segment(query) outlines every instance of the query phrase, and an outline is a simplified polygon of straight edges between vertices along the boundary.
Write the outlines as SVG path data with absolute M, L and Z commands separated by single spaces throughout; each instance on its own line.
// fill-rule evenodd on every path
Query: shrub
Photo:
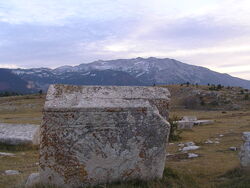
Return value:
M 200 105 L 203 106 L 206 104 L 202 96 L 200 98 Z
M 245 100 L 249 100 L 249 94 L 245 94 L 244 99 Z
M 216 86 L 213 84 L 209 87 L 209 90 L 217 90 Z
M 177 121 L 180 119 L 176 116 L 172 116 L 174 117 L 169 118 L 170 128 L 169 140 L 170 142 L 173 141 L 177 141 L 181 139 L 181 138 L 180 134 L 181 136 L 182 131 L 178 129 L 178 126 Z
M 223 88 L 221 84 L 218 84 L 217 86 L 217 90 L 219 90 Z

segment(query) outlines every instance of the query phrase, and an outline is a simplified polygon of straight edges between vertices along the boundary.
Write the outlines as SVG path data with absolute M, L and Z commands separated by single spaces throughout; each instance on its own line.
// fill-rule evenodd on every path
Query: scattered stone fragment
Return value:
M 196 150 L 200 148 L 200 146 L 188 146 L 183 148 L 182 147 L 182 151 L 185 151 Z
M 174 145 L 174 143 L 169 143 L 169 145 Z
M 195 158 L 199 157 L 199 155 L 194 153 L 188 153 L 188 158 Z
M 26 182 L 25 186 L 28 187 L 34 186 L 36 184 L 40 183 L 40 177 L 39 173 L 34 173 L 30 174 Z
M 195 116 L 183 116 L 182 119 L 182 121 L 197 121 L 197 117 Z
M 16 155 L 12 153 L 0 152 L 0 156 L 14 156 Z
M 16 170 L 5 170 L 5 174 L 8 175 L 16 175 L 20 174 L 20 172 Z
M 33 137 L 36 131 L 39 127 L 38 125 L 24 124 L 10 124 L 0 123 L 0 143 L 12 145 L 28 144 L 32 144 Z
M 195 146 L 195 143 L 193 142 L 186 142 L 184 145 L 188 147 L 189 146 Z
M 230 147 L 229 150 L 233 151 L 237 151 L 237 147 Z
M 214 120 L 196 120 L 198 121 L 194 121 L 194 125 L 198 126 L 205 125 L 209 125 L 214 123 Z
M 205 141 L 205 144 L 211 144 L 215 143 L 211 140 L 209 139 Z
M 225 135 L 221 134 L 218 136 L 222 137 Z
M 167 141 L 170 126 L 167 120 L 168 116 L 169 92 L 166 88 L 159 87 L 101 86 L 83 86 L 53 85 L 49 87 L 46 99 L 43 115 L 43 123 L 41 127 L 40 157 L 39 162 L 40 166 L 39 170 L 41 183 L 48 184 L 53 184 L 69 188 L 93 186 L 102 183 L 117 181 L 126 181 L 135 179 L 148 180 L 162 177 L 165 165 Z
M 220 144 L 220 142 L 218 141 L 213 142 L 216 144 Z
M 184 147 L 186 145 L 182 143 L 181 143 L 177 145 L 179 146 L 177 147 Z

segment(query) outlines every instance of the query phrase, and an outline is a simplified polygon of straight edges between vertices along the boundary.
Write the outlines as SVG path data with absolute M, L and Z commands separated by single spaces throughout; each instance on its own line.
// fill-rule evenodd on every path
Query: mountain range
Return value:
M 25 85 L 24 91 L 28 90 L 34 92 L 38 90 L 46 90 L 50 84 L 60 83 L 63 84 L 86 85 L 137 85 L 141 86 L 158 85 L 177 84 L 189 82 L 195 84 L 205 85 L 209 83 L 212 84 L 219 84 L 227 86 L 239 86 L 245 88 L 250 89 L 250 81 L 234 77 L 227 74 L 222 74 L 203 67 L 186 64 L 176 60 L 167 58 L 161 59 L 153 57 L 147 58 L 139 58 L 110 60 L 106 61 L 102 60 L 95 61 L 87 64 L 81 64 L 77 66 L 62 66 L 55 69 L 45 68 L 17 69 L 9 69 L 7 73 L 11 74 L 3 76 L 0 70 L 0 91 L 4 90 L 17 88 L 15 84 L 20 86 L 20 83 L 13 80 L 9 80 L 8 77 L 14 77 L 20 79 L 21 85 Z M 5 68 L 1 70 L 7 71 Z M 6 87 L 7 84 L 10 87 Z

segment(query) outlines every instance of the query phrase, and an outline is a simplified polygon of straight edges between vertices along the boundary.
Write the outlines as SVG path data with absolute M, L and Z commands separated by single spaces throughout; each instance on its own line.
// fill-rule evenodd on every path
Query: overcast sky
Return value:
M 167 57 L 176 59 L 186 63 L 203 66 L 218 71 L 250 80 L 250 0 L 244 0 L 87 0 L 0 0 L 0 67 L 7 67 L 11 68 L 18 67 L 26 68 L 35 67 L 49 67 L 53 68 L 64 65 L 75 65 L 101 59 L 105 60 L 121 58 L 148 57 L 152 56 L 162 58 Z

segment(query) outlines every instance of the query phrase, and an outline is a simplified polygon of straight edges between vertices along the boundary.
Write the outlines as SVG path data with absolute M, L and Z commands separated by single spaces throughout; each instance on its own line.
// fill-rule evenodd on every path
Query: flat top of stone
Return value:
M 149 107 L 149 103 L 144 100 L 146 99 L 153 100 L 160 99 L 169 100 L 170 94 L 167 88 L 157 87 L 152 87 L 130 86 L 83 86 L 61 85 L 51 85 L 48 90 L 45 105 L 45 109 L 48 108 L 99 108 L 111 107 L 112 108 L 120 107 L 124 108 Z
M 48 91 L 47 100 L 49 100 L 53 98 L 60 97 L 63 95 L 75 94 L 76 93 L 80 95 L 84 98 L 110 98 L 115 99 L 113 98 L 132 99 L 167 99 L 171 96 L 167 88 L 159 87 L 127 86 L 85 86 L 63 85 L 59 84 L 57 85 L 52 85 L 50 86 Z
M 58 100 L 58 99 L 46 101 L 45 105 L 45 109 L 47 110 L 54 109 L 59 109 L 57 110 L 64 109 L 68 109 L 68 110 L 72 109 L 76 110 L 77 109 L 83 109 L 81 110 L 88 109 L 88 110 L 93 109 L 95 112 L 99 109 L 118 108 L 122 108 L 123 110 L 135 108 L 142 108 L 153 109 L 149 102 L 141 99 L 137 100 L 114 99 L 95 99 L 87 98 L 83 100 L 80 98 L 69 97 L 71 96 L 67 97 L 63 100 Z

